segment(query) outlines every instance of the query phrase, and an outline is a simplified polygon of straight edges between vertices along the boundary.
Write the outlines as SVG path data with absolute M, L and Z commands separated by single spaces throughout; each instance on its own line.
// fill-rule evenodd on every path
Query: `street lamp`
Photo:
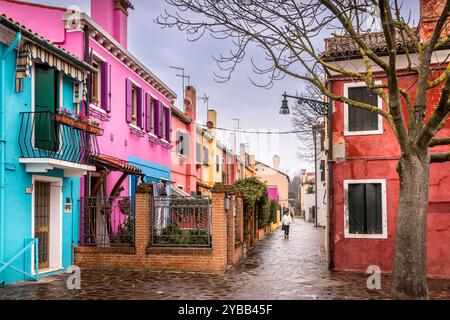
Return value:
M 326 117 L 328 108 L 328 103 L 323 101 L 310 99 L 296 96 L 289 95 L 285 92 L 283 95 L 282 106 L 280 110 L 280 114 L 283 115 L 288 115 L 290 114 L 290 110 L 288 102 L 288 98 L 296 99 L 298 104 L 304 105 L 309 108 L 321 115 Z

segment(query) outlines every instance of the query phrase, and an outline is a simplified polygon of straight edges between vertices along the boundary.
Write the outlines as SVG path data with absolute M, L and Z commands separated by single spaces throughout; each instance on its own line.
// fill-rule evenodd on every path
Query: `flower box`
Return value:
M 76 120 L 75 121 L 73 127 L 79 129 L 83 131 L 87 131 L 88 129 L 88 124 L 84 122 Z
M 102 129 L 96 126 L 92 125 L 87 125 L 87 129 L 86 131 L 92 134 L 97 135 L 101 135 L 102 133 Z
M 55 118 L 56 122 L 60 123 L 73 127 L 75 123 L 75 119 L 72 118 L 72 117 L 62 114 L 58 114 L 54 116 L 56 117 Z

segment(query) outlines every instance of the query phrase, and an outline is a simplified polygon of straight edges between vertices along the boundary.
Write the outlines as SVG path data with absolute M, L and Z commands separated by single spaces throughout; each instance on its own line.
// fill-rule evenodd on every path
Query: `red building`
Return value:
M 330 171 L 332 184 L 328 187 L 331 193 L 329 208 L 329 236 L 328 240 L 330 265 L 334 270 L 357 271 L 366 271 L 369 266 L 374 265 L 379 266 L 383 272 L 391 272 L 393 268 L 393 259 L 399 189 L 399 180 L 396 169 L 400 154 L 398 143 L 388 123 L 381 116 L 335 101 L 329 120 L 330 136 Z M 430 276 L 450 277 L 450 191 L 450 164 L 432 164 L 431 168 L 428 221 L 428 272 Z M 355 82 L 348 78 L 332 74 L 328 80 L 333 93 L 386 109 L 382 100 L 367 90 L 364 83 Z M 349 39 L 344 37 L 326 39 L 326 48 L 330 63 L 343 64 L 357 72 L 364 70 L 364 64 L 358 53 L 349 46 Z M 442 7 L 437 0 L 422 0 L 421 5 L 421 17 L 418 32 L 423 40 L 433 31 L 433 25 L 437 20 L 436 15 Z M 417 75 L 407 70 L 406 57 L 399 55 L 397 72 L 400 86 L 410 91 L 410 96 L 414 96 L 416 89 Z M 385 41 L 382 33 L 373 33 L 364 37 L 370 48 L 382 56 L 385 51 Z M 450 46 L 443 47 L 435 54 L 434 65 L 437 69 L 436 73 L 440 74 L 446 68 Z M 429 91 L 427 106 L 436 106 L 439 101 L 442 85 Z M 450 122 L 440 133 L 438 137 L 450 137 Z M 375 80 L 386 84 L 385 73 L 374 73 Z M 444 151 L 448 152 L 448 147 L 441 147 L 431 150 L 440 152 Z

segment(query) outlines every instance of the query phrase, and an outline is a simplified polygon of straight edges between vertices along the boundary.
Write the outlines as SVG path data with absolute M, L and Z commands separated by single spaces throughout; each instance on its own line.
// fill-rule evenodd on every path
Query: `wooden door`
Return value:
M 39 263 L 39 269 L 44 269 L 49 267 L 49 259 L 50 237 L 50 196 L 51 184 L 47 182 L 43 182 L 35 181 L 35 196 L 34 213 L 35 217 L 34 221 L 35 229 L 35 236 L 39 241 L 39 255 L 38 259 Z
M 58 98 L 57 77 L 54 69 L 41 65 L 35 64 L 35 115 L 34 124 L 35 146 L 36 148 L 50 151 L 58 151 L 57 140 L 57 135 L 55 123 L 53 115 L 56 111 L 56 103 Z

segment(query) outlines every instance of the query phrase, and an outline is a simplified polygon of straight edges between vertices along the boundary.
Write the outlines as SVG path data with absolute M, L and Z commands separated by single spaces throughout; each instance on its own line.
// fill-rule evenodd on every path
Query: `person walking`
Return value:
M 282 222 L 282 229 L 284 230 L 285 234 L 285 239 L 288 239 L 289 237 L 290 230 L 290 226 L 293 222 L 293 220 L 289 212 L 287 211 L 286 211 L 283 217 Z

